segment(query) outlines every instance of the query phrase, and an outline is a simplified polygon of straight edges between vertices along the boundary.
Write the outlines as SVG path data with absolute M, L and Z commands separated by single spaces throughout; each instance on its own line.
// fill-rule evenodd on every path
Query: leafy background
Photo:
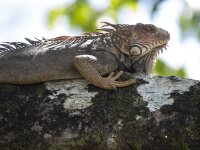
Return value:
M 106 21 L 114 23 L 123 23 L 134 24 L 138 22 L 148 23 L 152 23 L 169 31 L 171 35 L 171 39 L 169 43 L 168 51 L 160 55 L 155 67 L 155 73 L 161 75 L 175 75 L 200 80 L 200 46 L 199 42 L 200 38 L 200 3 L 196 0 L 61 0 L 57 1 L 37 0 L 32 1 L 22 0 L 0 0 L 0 42 L 9 41 L 24 41 L 23 37 L 33 38 L 35 37 L 40 38 L 44 37 L 49 38 L 62 35 L 72 35 L 84 32 L 93 31 L 101 26 L 100 21 Z
M 108 3 L 106 7 L 99 9 L 98 10 L 93 8 L 89 0 L 74 0 L 73 2 L 65 6 L 57 8 L 50 10 L 48 17 L 49 26 L 52 28 L 54 27 L 54 24 L 58 18 L 62 16 L 62 17 L 67 18 L 70 24 L 70 28 L 73 30 L 76 28 L 80 28 L 83 32 L 90 31 L 95 31 L 97 22 L 101 17 L 105 16 L 109 16 L 114 23 L 120 23 L 119 21 L 118 14 L 121 8 L 133 9 L 132 10 L 137 12 L 137 8 L 139 1 L 145 1 L 143 0 L 108 0 Z M 182 13 L 178 22 L 182 33 L 183 37 L 187 37 L 189 35 L 196 36 L 200 41 L 200 11 L 194 10 L 190 7 L 186 3 Z M 163 61 L 159 59 L 156 63 L 155 70 L 153 71 L 157 74 L 162 75 L 174 75 L 182 77 L 186 77 L 187 76 L 184 67 L 181 67 L 177 69 L 175 69 L 169 66 Z M 149 6 L 149 17 L 153 18 L 160 6 L 165 0 L 152 0 L 150 1 L 146 1 Z M 191 16 L 189 18 L 188 16 L 188 12 L 190 12 Z

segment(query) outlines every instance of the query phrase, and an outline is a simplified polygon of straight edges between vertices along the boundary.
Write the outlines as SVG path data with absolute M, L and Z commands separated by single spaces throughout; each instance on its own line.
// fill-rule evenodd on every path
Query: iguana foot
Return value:
M 103 78 L 102 81 L 101 86 L 105 89 L 116 89 L 118 87 L 125 87 L 136 83 L 136 80 L 135 79 L 131 79 L 124 81 L 116 81 L 124 72 L 125 71 L 122 71 L 118 72 L 114 77 L 114 72 L 111 72 L 107 78 Z
M 97 59 L 95 56 L 91 55 L 79 55 L 75 57 L 73 62 L 74 66 L 79 72 L 82 76 L 92 84 L 100 88 L 107 89 L 115 89 L 118 87 L 123 87 L 131 85 L 137 82 L 136 81 L 135 79 L 132 79 L 124 81 L 116 81 L 123 73 L 123 71 L 118 72 L 115 76 L 114 73 L 115 72 L 111 72 L 108 77 L 102 77 L 101 75 L 94 66 L 96 65 L 94 64 L 98 64 Z

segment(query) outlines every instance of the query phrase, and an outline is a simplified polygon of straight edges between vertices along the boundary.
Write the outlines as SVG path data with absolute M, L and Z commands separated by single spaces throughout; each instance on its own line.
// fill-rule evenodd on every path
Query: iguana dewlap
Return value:
M 150 24 L 143 24 L 139 23 L 135 25 L 116 24 L 112 24 L 105 22 L 105 24 L 101 29 L 105 33 L 97 32 L 92 32 L 77 36 L 63 36 L 51 39 L 34 40 L 26 39 L 29 43 L 15 42 L 5 42 L 0 44 L 0 83 L 23 84 L 31 84 L 54 80 L 71 79 L 85 78 L 87 80 L 92 84 L 98 87 L 106 89 L 113 89 L 130 85 L 135 83 L 136 79 L 132 79 L 125 81 L 116 81 L 121 75 L 123 71 L 151 73 L 153 68 L 154 62 L 160 50 L 164 49 L 170 38 L 169 32 Z M 115 70 L 119 73 L 114 74 Z M 106 75 L 109 77 L 102 77 Z

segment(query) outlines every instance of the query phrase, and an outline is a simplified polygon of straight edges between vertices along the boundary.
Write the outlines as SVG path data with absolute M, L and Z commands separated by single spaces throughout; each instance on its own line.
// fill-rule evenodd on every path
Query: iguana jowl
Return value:
M 121 75 L 123 71 L 151 73 L 157 54 L 165 47 L 170 38 L 169 32 L 150 24 L 145 24 L 139 23 L 135 25 L 117 24 L 111 24 L 105 21 L 104 24 L 100 30 L 104 31 L 106 32 L 92 32 L 77 36 L 63 36 L 51 39 L 34 40 L 26 39 L 30 43 L 14 42 L 5 42 L 0 44 L 0 83 L 25 84 L 32 84 L 52 80 L 85 78 L 87 80 L 92 84 L 98 87 L 106 89 L 114 89 L 117 87 L 124 87 L 133 84 L 137 81 L 134 78 L 126 81 L 116 81 Z M 117 70 L 119 71 L 115 76 L 113 72 Z M 102 76 L 109 74 L 107 78 Z

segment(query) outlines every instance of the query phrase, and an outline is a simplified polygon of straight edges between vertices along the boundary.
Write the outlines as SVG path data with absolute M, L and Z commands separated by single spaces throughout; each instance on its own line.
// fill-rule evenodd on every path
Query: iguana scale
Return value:
M 84 78 L 94 85 L 101 88 L 108 89 L 113 89 L 130 85 L 136 83 L 136 79 L 132 79 L 125 81 L 116 81 L 124 71 L 133 72 L 131 73 L 138 72 L 151 73 L 153 68 L 154 62 L 160 50 L 164 49 L 170 38 L 169 32 L 150 24 L 137 23 L 136 25 L 118 24 L 112 24 L 104 21 L 104 24 L 100 30 L 104 32 L 91 32 L 76 36 L 62 36 L 50 39 L 32 40 L 25 38 L 30 43 L 16 42 L 5 42 L 0 44 L 0 83 L 23 84 L 31 84 L 55 80 Z M 119 72 L 115 76 L 114 74 L 115 70 Z M 108 78 L 103 76 L 108 75 Z

